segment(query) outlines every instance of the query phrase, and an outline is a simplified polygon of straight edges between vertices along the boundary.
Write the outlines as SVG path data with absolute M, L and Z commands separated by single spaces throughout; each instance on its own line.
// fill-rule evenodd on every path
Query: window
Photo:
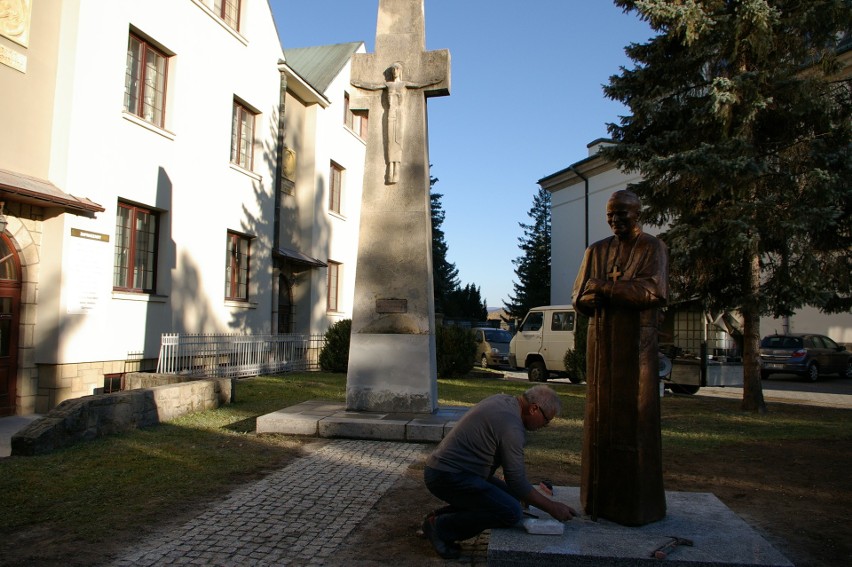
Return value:
M 242 104 L 235 100 L 233 107 L 233 117 L 231 151 L 231 162 L 249 170 L 252 170 L 253 160 L 254 130 L 255 114 Z
M 159 127 L 164 127 L 164 114 L 167 64 L 168 59 L 164 53 L 153 46 L 148 42 L 135 35 L 130 35 L 128 46 L 125 86 L 125 110 Z
M 119 202 L 116 219 L 116 226 L 114 268 L 114 289 L 126 291 L 149 293 L 155 292 L 157 255 L 158 227 L 158 214 L 150 210 L 137 206 Z
M 554 312 L 551 325 L 551 331 L 573 331 L 574 329 L 575 312 Z
M 220 16 L 228 26 L 235 30 L 239 31 L 240 19 L 240 8 L 241 0 L 214 0 L 214 7 L 216 14 Z
M 248 301 L 248 293 L 250 250 L 250 238 L 233 232 L 227 232 L 227 247 L 226 256 L 227 260 L 225 298 L 233 300 Z
M 342 186 L 343 168 L 333 162 L 330 164 L 330 172 L 329 181 L 330 187 L 329 210 L 339 214 L 341 213 L 341 202 Z
M 18 281 L 19 277 L 18 268 L 19 262 L 17 254 L 4 237 L 0 237 L 0 281 Z M 4 335 L 0 334 L 0 343 Z
M 328 265 L 328 275 L 327 310 L 330 311 L 339 311 L 339 292 L 341 269 L 342 264 L 329 260 Z
M 368 116 L 366 111 L 352 111 L 350 107 L 350 98 L 349 93 L 345 93 L 344 98 L 344 124 L 362 139 L 366 139 L 367 134 Z
M 530 312 L 527 316 L 523 323 L 521 327 L 521 332 L 533 332 L 541 330 L 543 322 L 543 312 Z

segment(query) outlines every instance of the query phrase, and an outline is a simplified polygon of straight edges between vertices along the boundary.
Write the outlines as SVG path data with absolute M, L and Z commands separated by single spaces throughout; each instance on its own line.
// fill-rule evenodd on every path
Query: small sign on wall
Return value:
M 0 44 L 0 63 L 26 74 L 27 58 L 25 55 Z
M 104 291 L 109 280 L 109 268 L 108 253 L 109 235 L 78 229 L 72 228 L 65 282 L 67 314 L 88 315 L 103 305 Z

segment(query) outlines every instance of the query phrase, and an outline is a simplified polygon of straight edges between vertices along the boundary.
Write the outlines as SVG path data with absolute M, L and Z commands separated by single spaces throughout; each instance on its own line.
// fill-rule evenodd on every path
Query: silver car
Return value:
M 837 374 L 842 377 L 852 378 L 852 354 L 827 336 L 808 333 L 781 335 L 770 335 L 763 338 L 760 345 L 761 378 L 765 379 L 775 373 L 796 374 L 812 382 L 817 381 L 821 375 Z
M 479 327 L 472 329 L 474 334 L 477 345 L 476 360 L 482 368 L 486 368 L 490 366 L 503 366 L 508 365 L 509 346 L 512 336 L 508 331 L 501 329 L 485 327 Z

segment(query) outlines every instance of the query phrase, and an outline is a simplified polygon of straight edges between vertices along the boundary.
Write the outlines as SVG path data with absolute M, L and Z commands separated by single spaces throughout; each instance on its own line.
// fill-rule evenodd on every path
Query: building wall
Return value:
M 104 384 L 104 374 L 139 368 L 139 358 L 155 361 L 163 332 L 270 332 L 273 312 L 272 231 L 280 81 L 277 64 L 284 56 L 267 0 L 243 0 L 240 31 L 232 30 L 209 10 L 213 0 L 168 0 L 91 2 L 60 0 L 34 3 L 29 47 L 14 47 L 27 55 L 26 73 L 0 64 L 0 90 L 4 95 L 0 118 L 5 136 L 0 136 L 0 168 L 45 179 L 67 193 L 100 204 L 106 211 L 89 216 L 69 213 L 63 207 L 7 207 L 8 228 L 22 261 L 23 283 L 17 413 L 44 412 L 67 398 L 89 394 Z M 158 277 L 154 294 L 128 293 L 113 291 L 115 224 L 119 199 L 160 211 Z M 161 129 L 123 111 L 128 37 L 132 28 L 169 53 L 165 127 Z M 229 229 L 253 237 L 249 302 L 225 301 L 226 234 Z M 251 172 L 229 163 L 234 97 L 256 110 L 254 162 Z M 73 236 L 77 231 L 101 237 L 95 240 Z M 0 38 L 6 48 L 15 45 Z
M 60 24 L 64 3 L 50 2 L 32 10 L 28 46 L 23 46 L 0 35 L 0 50 L 8 56 L 25 59 L 25 72 L 7 65 L 0 64 L 0 84 L 2 88 L 2 103 L 0 107 L 0 123 L 2 127 L 0 138 L 0 168 L 47 179 L 50 162 L 51 132 L 56 118 L 53 111 L 58 69 L 58 53 L 60 42 Z
M 588 180 L 588 226 L 586 222 L 586 182 L 574 172 L 566 171 L 561 179 L 553 180 L 556 184 L 551 191 L 551 239 L 551 305 L 571 304 L 572 288 L 587 245 L 587 232 L 589 245 L 612 234 L 605 217 L 607 199 L 617 190 L 625 189 L 627 185 L 639 179 L 638 175 L 625 175 L 611 164 L 594 157 L 598 149 L 597 145 L 590 145 L 590 160 L 576 167 Z M 545 189 L 551 185 L 544 184 Z
M 344 124 L 345 94 L 350 91 L 350 64 L 346 63 L 335 78 L 321 95 L 322 103 L 298 97 L 292 91 L 287 93 L 285 145 L 296 152 L 296 177 L 292 194 L 282 195 L 281 245 L 302 252 L 327 264 L 330 260 L 341 264 L 338 310 L 328 311 L 328 268 L 303 268 L 299 272 L 288 274 L 292 282 L 296 316 L 295 331 L 302 333 L 324 333 L 334 322 L 352 317 L 364 163 L 366 143 Z M 342 195 L 340 213 L 330 210 L 330 170 L 332 161 L 343 169 Z M 366 52 L 363 44 L 356 52 Z
M 352 317 L 362 194 L 366 142 L 345 125 L 344 110 L 344 95 L 352 90 L 350 83 L 350 65 L 348 62 L 326 92 L 332 104 L 324 111 L 320 124 L 323 143 L 317 146 L 322 157 L 318 159 L 318 164 L 325 164 L 325 192 L 317 192 L 323 196 L 322 209 L 325 218 L 313 224 L 315 239 L 326 243 L 325 259 L 341 263 L 339 304 L 337 310 L 321 314 L 319 325 L 324 330 L 337 321 Z M 329 210 L 328 191 L 328 165 L 332 160 L 343 169 L 343 183 L 340 215 Z M 322 287 L 322 296 L 326 294 L 325 281 Z M 363 45 L 358 52 L 365 53 Z M 320 300 L 314 305 L 323 305 Z
M 300 218 L 315 216 L 312 200 L 306 196 L 313 191 L 310 184 L 304 181 L 311 176 L 314 166 L 313 152 L 310 151 L 315 142 L 314 116 L 316 112 L 316 106 L 307 104 L 296 97 L 288 90 L 285 94 L 285 115 L 284 146 L 295 154 L 295 168 L 282 187 L 279 206 L 279 242 L 282 246 L 303 252 L 313 257 L 317 257 L 310 248 L 310 235 L 305 233 Z M 309 318 L 305 315 L 310 312 L 310 288 L 311 284 L 310 267 L 294 264 L 283 270 L 293 306 L 290 311 L 295 315 L 293 330 L 302 333 L 310 333 Z M 283 293 L 280 289 L 275 293 Z
M 763 335 L 788 332 L 792 333 L 803 332 L 810 332 L 827 335 L 836 342 L 846 344 L 848 348 L 852 348 L 852 313 L 825 314 L 812 307 L 804 307 L 787 319 L 766 317 L 761 320 L 761 331 Z

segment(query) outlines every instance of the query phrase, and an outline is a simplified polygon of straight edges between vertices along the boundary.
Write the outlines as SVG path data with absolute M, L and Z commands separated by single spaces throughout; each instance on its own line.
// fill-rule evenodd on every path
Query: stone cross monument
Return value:
M 351 82 L 356 89 L 349 108 L 368 111 L 369 115 L 350 354 L 347 381 L 347 410 L 360 411 L 433 413 L 437 408 L 437 377 L 435 351 L 435 327 L 431 246 L 431 215 L 426 107 L 426 97 L 449 95 L 449 51 L 425 51 L 424 0 L 379 0 L 375 53 L 353 56 Z

